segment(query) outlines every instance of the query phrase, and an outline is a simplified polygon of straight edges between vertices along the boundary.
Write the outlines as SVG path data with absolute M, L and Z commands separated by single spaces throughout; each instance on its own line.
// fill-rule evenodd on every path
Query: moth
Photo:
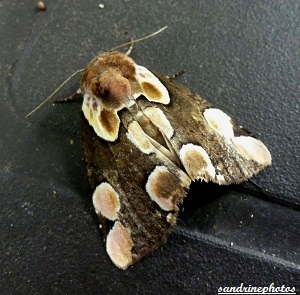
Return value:
M 216 108 L 184 86 L 170 78 L 154 74 L 144 67 L 137 64 L 125 54 L 115 51 L 97 55 L 85 69 L 81 78 L 80 91 L 83 95 L 82 114 L 82 140 L 89 181 L 93 189 L 93 204 L 105 237 L 106 250 L 111 260 L 117 267 L 124 269 L 133 264 L 165 242 L 171 231 L 175 226 L 180 204 L 185 196 L 192 181 L 198 180 L 226 185 L 244 182 L 271 163 L 271 156 L 266 146 L 237 124 L 224 112 Z

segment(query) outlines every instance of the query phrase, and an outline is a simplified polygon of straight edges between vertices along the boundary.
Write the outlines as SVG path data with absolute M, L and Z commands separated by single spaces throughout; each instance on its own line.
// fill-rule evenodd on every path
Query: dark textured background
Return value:
M 1 234 L 0 253 L 0 294 L 216 294 L 219 286 L 246 285 L 267 286 L 271 284 L 300 287 L 300 218 L 299 167 L 300 117 L 299 110 L 300 46 L 299 1 L 141 1 L 125 0 L 103 1 L 105 9 L 98 8 L 100 1 L 45 1 L 48 10 L 37 12 L 34 0 L 20 1 L 0 1 L 0 54 L 2 98 L 0 102 L 0 192 L 1 196 L 0 227 Z M 193 184 L 176 229 L 167 242 L 151 255 L 126 271 L 119 270 L 110 262 L 100 239 L 83 161 L 80 139 L 80 103 L 53 106 L 49 103 L 26 120 L 25 115 L 44 99 L 67 77 L 76 70 L 85 66 L 94 55 L 128 41 L 131 36 L 141 37 L 166 25 L 170 27 L 162 34 L 136 45 L 132 57 L 140 64 L 154 71 L 168 75 L 183 69 L 188 70 L 180 81 L 224 111 L 259 137 L 269 148 L 273 157 L 273 164 L 254 179 L 262 187 L 268 189 L 270 195 L 262 194 L 250 185 L 223 187 L 206 184 Z M 75 78 L 57 95 L 64 98 L 77 89 L 79 78 Z

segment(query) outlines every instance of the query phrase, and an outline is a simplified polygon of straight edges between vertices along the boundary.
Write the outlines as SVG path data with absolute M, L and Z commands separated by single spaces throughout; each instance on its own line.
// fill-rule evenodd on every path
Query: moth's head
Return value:
M 121 53 L 117 52 L 112 52 L 97 56 L 87 67 L 81 79 L 81 89 L 83 93 L 87 93 L 99 99 L 105 108 L 112 109 L 121 109 L 129 100 L 133 98 L 132 91 L 130 83 L 136 81 L 136 66 L 132 59 Z
M 131 86 L 128 79 L 124 78 L 122 74 L 118 71 L 114 70 L 108 70 L 104 72 L 99 76 L 91 80 L 89 87 L 92 94 L 100 100 L 103 106 L 108 109 L 116 109 L 118 110 L 125 106 L 129 100 L 132 99 L 132 93 Z
M 168 104 L 170 100 L 168 92 L 165 86 L 147 69 L 134 63 L 133 60 L 124 54 L 117 52 L 105 53 L 94 58 L 87 67 L 84 72 L 81 81 L 81 91 L 84 96 L 84 101 L 82 107 L 83 112 L 87 120 L 94 129 L 97 135 L 106 140 L 113 141 L 117 138 L 119 129 L 120 119 L 117 112 L 124 108 L 131 109 L 138 97 L 142 94 L 150 101 L 164 104 Z

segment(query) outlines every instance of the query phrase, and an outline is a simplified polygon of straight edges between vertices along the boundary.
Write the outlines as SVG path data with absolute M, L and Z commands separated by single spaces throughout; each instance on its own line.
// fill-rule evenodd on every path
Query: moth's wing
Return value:
M 105 108 L 99 98 L 98 98 L 93 95 L 85 94 L 82 106 L 82 110 L 84 115 L 86 119 L 89 123 L 94 129 L 98 136 L 105 139 L 109 141 L 113 141 L 117 138 L 119 129 L 120 121 L 119 117 L 116 110 L 108 109 Z
M 271 156 L 268 150 L 264 144 L 250 135 L 248 131 L 240 127 L 228 116 L 220 110 L 212 107 L 209 103 L 192 92 L 184 86 L 171 79 L 159 76 L 160 81 L 164 84 L 168 91 L 170 96 L 170 102 L 168 105 L 156 104 L 151 104 L 145 99 L 138 100 L 138 103 L 148 117 L 166 136 L 167 140 L 171 143 L 172 147 L 179 157 L 186 171 L 192 180 L 199 179 L 215 182 L 219 184 L 241 183 L 257 173 L 265 167 L 271 164 Z
M 100 221 L 100 226 L 103 230 L 105 235 L 106 250 L 114 264 L 118 267 L 124 269 L 155 249 L 166 240 L 176 222 L 178 211 L 178 205 L 182 200 L 190 183 L 189 177 L 177 168 L 166 165 L 167 160 L 151 153 L 147 154 L 141 151 L 132 143 L 122 123 L 120 127 L 118 139 L 114 142 L 109 142 L 102 139 L 96 134 L 82 114 L 82 134 L 83 146 L 89 181 L 94 189 L 93 202 Z M 127 109 L 119 112 L 122 119 L 127 117 Z M 147 140 L 138 142 L 145 148 L 149 148 Z M 135 132 L 135 128 L 131 127 L 130 132 Z

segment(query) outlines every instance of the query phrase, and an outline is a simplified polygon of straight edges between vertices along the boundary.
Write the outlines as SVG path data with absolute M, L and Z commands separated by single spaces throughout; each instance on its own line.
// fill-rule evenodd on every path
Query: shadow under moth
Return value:
M 105 236 L 106 250 L 113 263 L 121 269 L 125 269 L 155 249 L 166 240 L 176 222 L 180 204 L 185 196 L 192 181 L 199 180 L 210 181 L 222 185 L 235 184 L 245 181 L 265 167 L 271 164 L 271 154 L 262 142 L 250 136 L 249 132 L 239 126 L 227 115 L 182 85 L 169 78 L 154 74 L 144 67 L 136 64 L 133 60 L 123 53 L 113 51 L 95 57 L 85 69 L 81 80 L 80 91 L 84 96 L 82 108 L 82 140 L 89 181 L 94 190 L 93 203 Z

